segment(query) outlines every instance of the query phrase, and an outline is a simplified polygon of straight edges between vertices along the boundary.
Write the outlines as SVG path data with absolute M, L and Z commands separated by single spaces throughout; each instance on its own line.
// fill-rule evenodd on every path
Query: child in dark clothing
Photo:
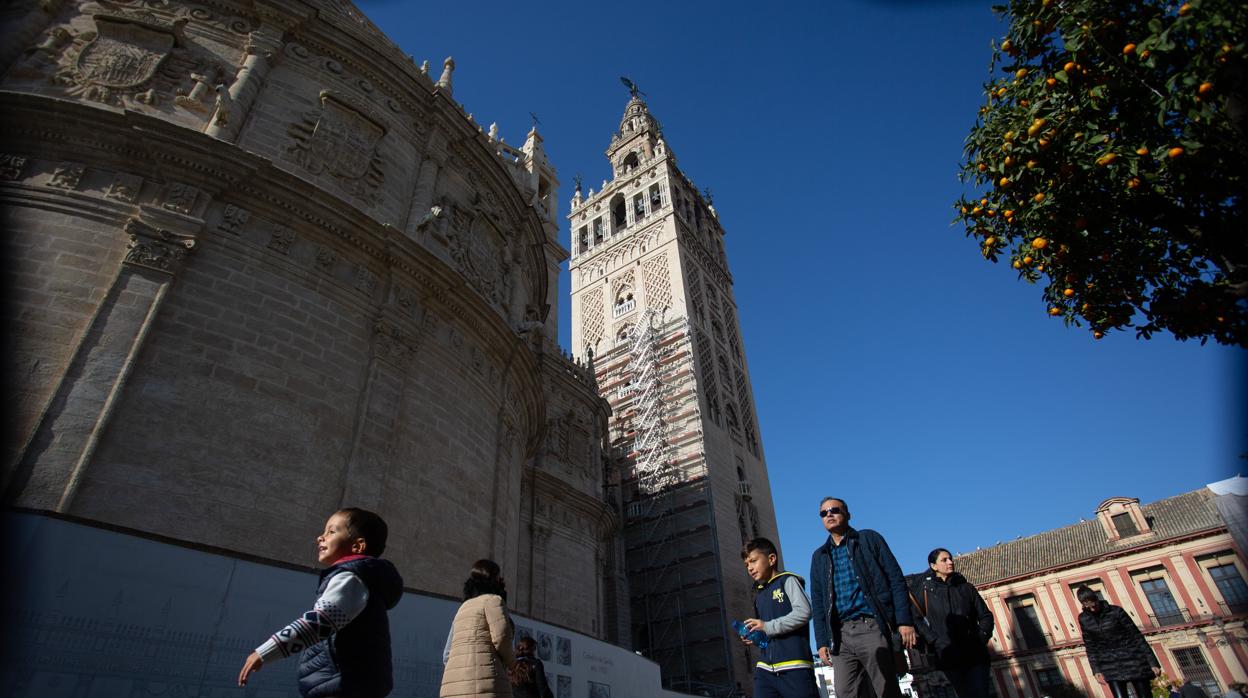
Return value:
M 347 508 L 334 513 L 327 521 L 324 532 L 317 538 L 318 561 L 327 567 L 321 572 L 317 599 L 312 609 L 273 635 L 246 659 L 238 678 L 239 687 L 246 685 L 249 676 L 265 665 L 301 652 L 298 670 L 300 694 L 306 698 L 381 698 L 389 694 L 393 686 L 390 640 L 387 611 L 397 605 L 402 593 L 402 579 L 391 562 L 378 558 L 384 552 L 388 531 L 385 522 L 376 513 L 356 508 Z
M 546 677 L 543 662 L 535 656 L 537 645 L 532 637 L 524 637 L 517 643 L 515 663 L 509 672 L 513 698 L 554 698 Z
M 765 538 L 754 538 L 744 545 L 742 555 L 748 574 L 756 583 L 755 611 L 758 617 L 748 619 L 743 623 L 748 631 L 760 630 L 768 636 L 767 646 L 760 649 L 760 658 L 754 670 L 754 698 L 818 698 L 819 694 L 815 679 L 809 639 L 810 603 L 804 591 L 804 582 L 799 576 L 779 570 L 777 550 L 772 542 Z M 744 644 L 754 644 L 744 638 Z

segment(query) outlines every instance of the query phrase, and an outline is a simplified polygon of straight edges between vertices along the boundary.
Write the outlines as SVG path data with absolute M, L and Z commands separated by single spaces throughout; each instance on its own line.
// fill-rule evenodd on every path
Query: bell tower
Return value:
M 732 632 L 731 621 L 752 616 L 752 586 L 738 555 L 744 540 L 762 535 L 779 544 L 770 488 L 723 242 L 725 232 L 710 201 L 680 169 L 641 93 L 629 82 L 631 97 L 606 152 L 612 174 L 597 191 L 577 185 L 570 205 L 573 354 L 594 364 L 600 391 L 611 404 L 612 480 L 623 504 L 633 648 L 660 664 L 665 686 L 682 691 L 751 689 L 750 656 Z

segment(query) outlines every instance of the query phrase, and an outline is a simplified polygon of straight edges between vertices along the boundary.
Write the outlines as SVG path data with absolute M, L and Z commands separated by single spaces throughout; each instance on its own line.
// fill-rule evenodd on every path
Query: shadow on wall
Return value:
M 319 580 L 314 571 L 275 566 L 30 513 L 5 513 L 3 522 L 11 557 L 22 561 L 2 615 L 6 636 L 0 672 L 6 695 L 23 698 L 123 698 L 159 696 L 239 696 L 236 679 L 244 658 L 271 634 L 311 607 Z M 539 640 L 551 685 L 560 687 L 558 698 L 588 695 L 603 696 L 660 695 L 658 665 L 624 649 L 542 622 L 514 616 L 520 635 L 530 634 Z M 390 614 L 395 677 L 393 696 L 437 696 L 442 674 L 441 654 L 459 600 L 409 592 Z M 250 679 L 245 695 L 269 698 L 298 698 L 293 658 L 263 668 Z

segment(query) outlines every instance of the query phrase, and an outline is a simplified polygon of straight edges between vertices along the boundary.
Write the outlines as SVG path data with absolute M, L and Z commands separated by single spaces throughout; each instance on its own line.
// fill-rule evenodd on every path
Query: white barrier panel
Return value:
M 9 557 L 7 575 L 17 575 L 6 596 L 3 617 L 6 637 L 0 667 L 4 695 L 36 698 L 297 698 L 294 657 L 263 668 L 242 690 L 234 684 L 245 657 L 275 631 L 312 606 L 318 578 L 312 573 L 252 562 L 35 514 L 7 513 L 3 517 Z M 521 616 L 514 616 L 518 635 L 533 635 L 557 698 L 648 698 L 675 694 L 661 690 L 658 665 L 623 648 Z M 442 671 L 441 654 L 458 601 L 408 592 L 390 615 L 395 673 L 394 696 L 430 698 L 437 696 Z M 466 576 L 467 569 L 447 572 Z

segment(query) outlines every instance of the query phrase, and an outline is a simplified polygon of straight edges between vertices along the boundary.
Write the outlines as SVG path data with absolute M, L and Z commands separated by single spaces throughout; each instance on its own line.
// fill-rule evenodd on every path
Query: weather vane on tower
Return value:
M 627 77 L 620 76 L 620 81 L 629 89 L 631 97 L 635 98 L 646 95 L 640 90 L 636 84 Z

